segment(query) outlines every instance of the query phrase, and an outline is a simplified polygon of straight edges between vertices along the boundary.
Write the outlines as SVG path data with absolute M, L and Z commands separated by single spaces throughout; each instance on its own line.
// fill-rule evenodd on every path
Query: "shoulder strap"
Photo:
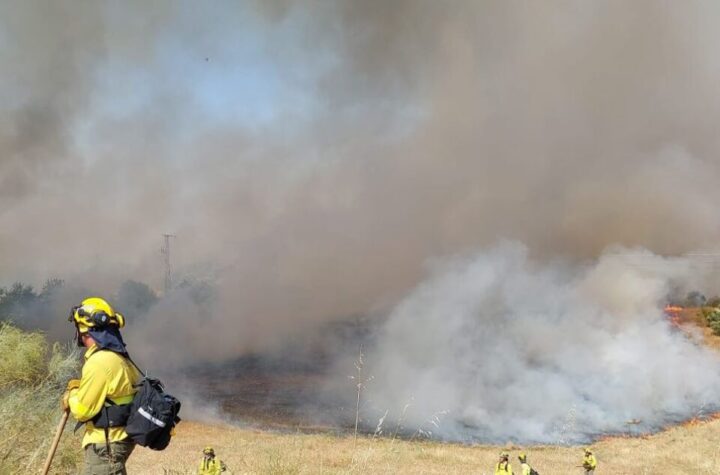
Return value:
M 147 377 L 147 376 L 134 361 L 130 356 L 129 353 L 126 352 L 124 355 L 130 362 L 140 373 L 143 377 Z
M 125 354 L 116 353 L 126 358 L 140 373 L 144 378 L 146 375 L 132 359 L 127 351 Z M 110 398 L 106 398 L 99 414 L 107 407 L 105 403 L 112 405 L 116 404 L 109 399 Z M 87 421 L 82 422 L 78 421 L 75 426 L 73 433 L 76 433 L 78 429 L 84 425 Z M 113 350 L 97 349 L 90 358 L 101 351 L 111 351 Z

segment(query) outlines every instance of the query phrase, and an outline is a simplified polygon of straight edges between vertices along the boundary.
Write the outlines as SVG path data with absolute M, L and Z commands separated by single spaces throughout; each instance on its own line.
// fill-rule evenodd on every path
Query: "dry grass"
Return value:
M 44 364 L 48 349 L 45 337 L 41 334 L 24 332 L 13 326 L 3 323 L 0 327 L 0 367 L 0 389 L 18 383 L 28 384 L 40 379 L 45 369 Z
M 59 400 L 68 379 L 77 373 L 79 365 L 79 354 L 76 350 L 55 345 L 51 350 L 42 334 L 25 332 L 0 322 L 0 475 L 36 473 L 42 465 L 61 414 Z M 75 468 L 81 459 L 79 437 L 72 436 L 69 429 L 59 448 L 51 474 L 75 473 Z
M 504 448 L 493 446 L 470 446 L 421 441 L 412 442 L 365 437 L 359 438 L 355 450 L 352 434 L 345 437 L 314 434 L 279 434 L 242 429 L 220 424 L 215 425 L 184 422 L 178 426 L 176 438 L 167 450 L 159 453 L 139 448 L 132 457 L 128 467 L 131 474 L 194 474 L 204 446 L 212 445 L 233 474 L 476 474 L 490 474 L 499 451 Z M 685 474 L 720 474 L 720 419 L 707 422 L 671 428 L 663 433 L 641 438 L 611 438 L 592 445 L 599 462 L 598 475 Z M 563 475 L 584 472 L 576 466 L 582 462 L 582 450 L 578 447 L 537 447 L 526 449 L 531 463 L 542 475 Z M 514 446 L 511 450 L 516 471 L 519 467 L 515 457 L 521 448 Z
M 131 458 L 128 468 L 130 474 L 195 474 L 204 446 L 212 445 L 234 474 L 478 474 L 490 474 L 500 449 L 510 450 L 516 471 L 519 447 L 471 446 L 423 441 L 408 441 L 362 436 L 355 440 L 352 434 L 341 436 L 321 434 L 291 434 L 243 429 L 226 425 L 183 422 L 178 427 L 175 439 L 167 450 L 159 453 L 138 447 Z M 22 333 L 8 326 L 0 328 L 0 354 L 7 368 L 19 367 L 32 362 L 25 370 L 34 375 L 31 379 L 10 370 L 0 375 L 0 409 L 0 475 L 38 473 L 60 413 L 57 404 L 65 382 L 77 369 L 77 353 L 58 347 L 49 350 L 40 335 Z M 592 444 L 600 463 L 597 475 L 688 474 L 720 474 L 720 419 L 671 428 L 653 436 L 637 438 L 612 438 Z M 542 475 L 580 474 L 581 448 L 544 446 L 525 448 L 531 462 Z M 75 474 L 81 457 L 80 440 L 67 429 L 51 474 Z
M 679 314 L 679 322 L 682 328 L 686 329 L 691 334 L 695 335 L 699 332 L 701 335 L 701 342 L 706 345 L 716 350 L 720 350 L 720 336 L 714 334 L 711 328 L 708 327 L 705 319 L 702 313 L 704 308 L 694 308 L 690 307 L 682 310 Z

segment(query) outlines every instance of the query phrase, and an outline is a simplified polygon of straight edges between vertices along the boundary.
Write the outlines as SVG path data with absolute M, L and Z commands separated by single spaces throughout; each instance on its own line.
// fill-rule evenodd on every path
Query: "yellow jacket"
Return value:
M 133 386 L 139 383 L 141 376 L 139 372 L 130 361 L 117 353 L 107 350 L 98 350 L 97 346 L 92 346 L 86 352 L 79 388 L 71 390 L 68 401 L 70 412 L 80 422 L 88 421 L 85 425 L 85 432 L 82 442 L 82 448 L 94 443 L 105 444 L 105 429 L 95 428 L 90 419 L 100 412 L 107 398 L 119 405 L 131 402 L 137 390 Z M 108 428 L 108 441 L 114 442 L 126 439 L 127 435 L 123 427 Z
M 198 475 L 219 475 L 226 470 L 225 464 L 215 458 L 211 459 L 207 459 L 203 458 L 200 463 L 198 471 Z
M 499 462 L 496 466 L 495 471 L 495 475 L 512 475 L 513 473 L 512 469 L 510 464 L 506 462 Z
M 597 466 L 597 461 L 594 455 L 590 454 L 591 455 L 585 455 L 584 459 L 583 460 L 583 467 L 588 470 L 595 469 Z
M 531 467 L 526 463 L 521 463 L 521 475 L 530 475 L 531 471 Z

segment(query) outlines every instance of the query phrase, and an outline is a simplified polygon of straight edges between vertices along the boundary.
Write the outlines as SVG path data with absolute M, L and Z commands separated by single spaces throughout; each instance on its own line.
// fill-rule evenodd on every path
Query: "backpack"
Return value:
M 531 467 L 530 470 L 530 475 L 539 475 L 539 474 L 535 469 Z
M 108 429 L 114 427 L 123 427 L 131 440 L 139 445 L 155 450 L 164 450 L 169 444 L 175 425 L 181 420 L 178 416 L 181 405 L 180 401 L 173 396 L 164 392 L 164 386 L 158 379 L 150 378 L 138 367 L 126 352 L 123 356 L 142 374 L 143 378 L 135 387 L 139 388 L 131 403 L 118 405 L 107 398 L 101 411 L 91 420 L 96 428 L 101 428 L 105 430 L 106 445 L 109 451 Z M 75 431 L 81 426 L 86 422 L 78 422 Z
M 125 427 L 125 431 L 132 440 L 139 445 L 155 450 L 163 450 L 168 446 L 175 426 L 181 420 L 178 416 L 181 405 L 180 401 L 170 394 L 165 393 L 163 384 L 157 379 L 151 378 L 145 376 L 139 385 L 139 389 L 130 405 L 130 412 Z

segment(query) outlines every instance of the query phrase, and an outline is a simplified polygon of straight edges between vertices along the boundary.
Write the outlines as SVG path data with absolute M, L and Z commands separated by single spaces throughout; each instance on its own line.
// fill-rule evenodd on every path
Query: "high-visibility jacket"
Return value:
M 597 466 L 597 461 L 594 455 L 590 454 L 585 456 L 583 460 L 583 467 L 588 470 L 592 470 L 596 468 Z
M 68 402 L 70 412 L 78 421 L 85 422 L 85 432 L 82 442 L 83 449 L 90 444 L 105 444 L 105 429 L 95 427 L 90 420 L 102 409 L 107 398 L 117 405 L 130 404 L 137 390 L 134 386 L 140 381 L 141 377 L 139 372 L 131 362 L 117 353 L 107 350 L 100 350 L 94 345 L 86 351 L 79 387 L 70 391 Z M 123 440 L 128 437 L 123 427 L 108 428 L 108 442 L 114 442 Z
M 530 475 L 531 473 L 531 467 L 526 463 L 521 463 L 521 475 Z
M 511 466 L 508 462 L 499 462 L 496 466 L 495 471 L 495 475 L 511 475 L 513 474 Z
M 226 470 L 225 464 L 215 458 L 209 459 L 204 458 L 200 463 L 198 471 L 198 475 L 219 475 Z

